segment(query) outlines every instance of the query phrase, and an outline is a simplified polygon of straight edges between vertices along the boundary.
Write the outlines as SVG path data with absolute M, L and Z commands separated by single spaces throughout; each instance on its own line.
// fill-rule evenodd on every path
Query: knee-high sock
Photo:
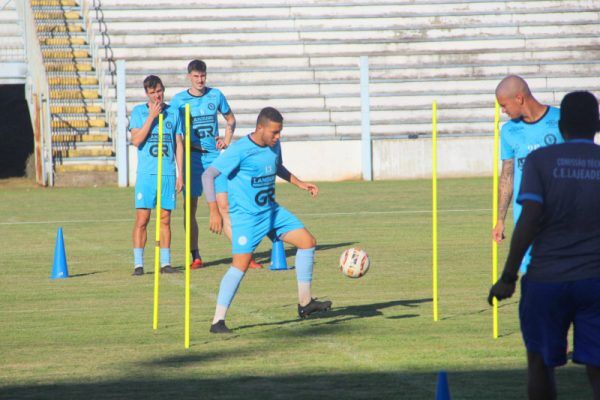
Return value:
M 298 286 L 298 292 L 299 304 L 304 305 L 308 304 L 311 299 L 311 286 L 313 269 L 315 249 L 314 247 L 307 249 L 299 249 L 297 250 L 295 263 Z
M 163 267 L 171 264 L 170 249 L 171 248 L 160 248 L 160 263 L 161 267 Z
M 143 267 L 144 265 L 143 255 L 144 253 L 144 248 L 135 248 L 133 249 L 134 257 L 134 268 L 139 267 Z
M 217 301 L 217 305 L 213 322 L 214 324 L 220 320 L 224 320 L 228 309 L 237 291 L 241 281 L 244 277 L 245 273 L 236 268 L 231 266 L 223 277 L 221 282 Z

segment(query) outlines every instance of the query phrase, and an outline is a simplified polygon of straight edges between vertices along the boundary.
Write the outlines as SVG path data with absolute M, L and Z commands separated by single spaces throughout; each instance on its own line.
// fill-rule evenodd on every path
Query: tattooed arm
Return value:
M 492 233 L 493 238 L 497 243 L 501 243 L 504 238 L 504 223 L 513 195 L 514 169 L 514 159 L 508 159 L 502 161 L 502 167 L 499 185 L 499 191 L 498 195 L 499 199 L 498 209 L 498 219 Z

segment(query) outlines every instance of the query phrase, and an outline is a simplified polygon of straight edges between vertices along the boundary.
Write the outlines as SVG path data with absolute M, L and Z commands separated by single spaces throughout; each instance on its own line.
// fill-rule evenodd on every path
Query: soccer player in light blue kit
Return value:
M 225 324 L 226 313 L 248 268 L 254 250 L 267 234 L 272 239 L 278 238 L 298 248 L 295 262 L 299 296 L 298 313 L 300 317 L 304 318 L 315 312 L 325 311 L 331 308 L 331 301 L 318 301 L 312 298 L 311 287 L 316 239 L 293 214 L 278 204 L 275 199 L 275 181 L 277 176 L 308 192 L 315 198 L 318 193 L 318 186 L 301 181 L 283 166 L 279 141 L 283 123 L 283 117 L 275 108 L 267 107 L 260 111 L 254 132 L 239 140 L 220 156 L 203 174 L 202 179 L 210 212 L 210 230 L 215 233 L 221 233 L 224 225 L 217 206 L 214 188 L 214 180 L 222 175 L 228 177 L 228 184 L 232 230 L 232 248 L 233 258 L 232 265 L 222 279 L 217 300 L 215 315 L 210 329 L 211 333 L 231 333 Z
M 171 267 L 170 252 L 171 235 L 170 226 L 171 211 L 175 208 L 176 198 L 176 192 L 182 191 L 183 183 L 182 175 L 183 153 L 182 134 L 179 114 L 176 109 L 164 103 L 164 87 L 160 78 L 151 74 L 144 80 L 143 85 L 149 102 L 134 107 L 130 120 L 131 143 L 138 148 L 138 160 L 135 196 L 136 219 L 132 235 L 134 251 L 134 275 L 143 275 L 143 253 L 147 238 L 147 227 L 151 214 L 151 209 L 155 207 L 157 202 L 157 182 L 159 130 L 158 121 L 159 114 L 163 113 L 163 137 L 162 160 L 160 255 L 161 273 L 171 273 L 179 271 Z
M 202 174 L 218 156 L 221 150 L 226 149 L 231 142 L 235 129 L 236 122 L 235 117 L 224 95 L 220 90 L 206 86 L 207 68 L 206 63 L 200 60 L 192 60 L 188 65 L 188 78 L 191 83 L 190 89 L 181 92 L 172 97 L 171 106 L 179 110 L 182 124 L 185 130 L 185 105 L 190 103 L 191 125 L 191 210 L 191 234 L 192 269 L 197 269 L 203 266 L 198 247 L 198 227 L 196 218 L 197 202 L 203 191 L 201 179 Z M 222 216 L 225 221 L 225 233 L 230 239 L 231 233 L 228 213 L 227 178 L 223 175 L 216 182 L 217 203 Z M 224 139 L 219 136 L 218 123 L 218 113 L 223 115 L 227 123 Z
M 501 131 L 501 152 L 502 166 L 499 189 L 499 206 L 498 219 L 492 233 L 494 241 L 501 243 L 504 238 L 504 223 L 511 200 L 514 196 L 513 205 L 514 224 L 516 224 L 520 215 L 521 207 L 517 202 L 524 162 L 527 155 L 538 148 L 564 142 L 558 127 L 559 109 L 541 104 L 533 96 L 525 80 L 515 75 L 509 75 L 500 82 L 496 89 L 496 98 L 503 111 L 511 120 L 503 125 Z M 521 264 L 521 272 L 525 273 L 531 257 L 529 249 Z

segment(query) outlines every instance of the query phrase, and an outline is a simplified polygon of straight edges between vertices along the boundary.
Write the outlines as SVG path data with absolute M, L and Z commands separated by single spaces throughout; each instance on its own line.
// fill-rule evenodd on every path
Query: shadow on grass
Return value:
M 333 306 L 332 310 L 325 312 L 311 315 L 310 320 L 316 320 L 323 321 L 324 324 L 336 324 L 359 318 L 368 318 L 372 317 L 383 316 L 383 312 L 380 310 L 396 307 L 403 307 L 414 308 L 423 303 L 431 302 L 432 298 L 423 298 L 425 299 L 399 300 L 379 303 L 338 307 Z M 277 326 L 300 322 L 301 320 L 297 319 L 283 321 L 246 325 L 234 328 L 240 330 L 258 327 L 271 326 Z M 405 314 L 400 316 L 386 317 L 392 319 L 411 318 L 418 317 L 420 314 Z
M 429 400 L 435 397 L 435 389 L 438 370 L 431 369 L 424 371 L 395 371 L 375 372 L 359 371 L 352 373 L 333 371 L 317 373 L 279 374 L 275 371 L 269 376 L 253 376 L 250 370 L 247 375 L 237 376 L 226 375 L 222 377 L 192 376 L 189 372 L 181 371 L 185 376 L 151 372 L 148 376 L 124 377 L 115 380 L 59 382 L 52 384 L 37 384 L 5 385 L 0 388 L 0 399 L 73 399 L 142 399 L 146 400 L 163 399 L 242 399 L 246 400 L 295 399 L 384 399 Z M 498 400 L 526 398 L 525 371 L 514 369 L 496 369 L 458 370 L 446 369 L 452 397 L 458 399 L 475 399 Z M 565 400 L 591 398 L 591 392 L 587 384 L 584 368 L 570 367 L 557 371 L 559 398 Z M 195 359 L 194 355 L 184 356 L 170 360 L 185 365 L 188 359 Z
M 341 242 L 343 243 L 319 244 L 316 247 L 316 251 L 322 251 L 346 246 L 350 246 L 358 242 Z M 263 251 L 254 254 L 255 261 L 266 265 L 263 266 L 267 267 L 270 261 L 271 257 L 271 251 Z M 206 262 L 204 262 L 204 268 L 220 265 L 224 265 L 227 266 L 231 265 L 232 260 L 231 256 L 226 258 L 223 258 Z M 296 255 L 296 247 L 289 247 L 291 248 L 286 248 L 285 252 L 286 258 Z M 184 266 L 179 266 L 175 269 L 185 270 Z
M 69 275 L 69 278 L 74 278 L 87 276 L 92 275 L 99 274 L 107 272 L 106 270 L 102 271 L 96 271 L 87 273 L 73 274 Z

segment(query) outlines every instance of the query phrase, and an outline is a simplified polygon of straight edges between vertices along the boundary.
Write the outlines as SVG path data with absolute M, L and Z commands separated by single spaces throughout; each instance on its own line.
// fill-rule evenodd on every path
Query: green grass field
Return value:
M 437 372 L 446 369 L 453 399 L 525 399 L 525 355 L 518 324 L 516 297 L 500 304 L 500 339 L 492 340 L 491 310 L 485 302 L 491 281 L 491 179 L 458 179 L 439 182 L 439 299 L 440 321 L 432 322 L 431 183 L 427 181 L 349 182 L 320 184 L 321 194 L 316 201 L 289 185 L 278 185 L 278 202 L 296 213 L 319 240 L 315 269 L 314 295 L 333 300 L 333 311 L 301 322 L 296 315 L 297 294 L 295 272 L 248 271 L 227 318 L 235 334 L 225 337 L 208 334 L 219 283 L 230 261 L 227 240 L 208 233 L 205 207 L 201 207 L 201 249 L 208 268 L 192 272 L 192 333 L 190 350 L 183 349 L 184 274 L 161 277 L 159 330 L 152 331 L 153 274 L 132 278 L 131 233 L 134 215 L 132 190 L 112 188 L 68 189 L 42 189 L 20 181 L 0 184 L 1 279 L 0 284 L 0 399 L 434 399 Z M 583 367 L 570 364 L 556 371 L 560 399 L 591 399 Z M 357 281 L 342 276 L 336 263 L 341 252 L 351 246 L 362 246 L 371 254 L 371 271 Z M 63 226 L 70 278 L 53 282 L 50 278 L 57 227 Z M 182 213 L 178 208 L 173 219 L 173 262 L 178 268 L 184 265 Z M 257 250 L 258 261 L 268 262 L 271 243 L 266 239 Z M 150 239 L 145 254 L 146 269 L 152 272 L 154 247 Z M 507 250 L 507 243 L 500 249 L 501 266 Z M 288 264 L 294 264 L 293 250 L 288 249 Z M 149 237 L 155 236 L 153 222 Z

